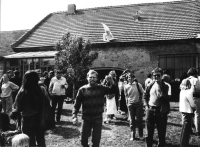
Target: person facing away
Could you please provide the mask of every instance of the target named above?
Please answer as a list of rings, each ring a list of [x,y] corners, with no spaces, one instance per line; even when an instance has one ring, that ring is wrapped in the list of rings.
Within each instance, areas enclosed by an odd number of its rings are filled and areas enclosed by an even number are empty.
[[[200,136],[200,96],[197,96],[193,95],[193,104],[192,102],[190,103],[194,110],[194,122],[196,131],[196,135],[199,136]],[[199,80],[198,73],[198,72],[196,68],[190,68],[187,73],[189,77],[187,78],[190,82],[191,83],[191,87],[193,90],[193,92],[199,92],[200,90],[200,89],[197,84],[200,82]]]
[[[171,84],[171,78],[169,74],[169,70],[164,70],[163,73],[162,80],[167,83],[170,84]]]
[[[21,87],[22,82],[22,78],[18,75],[20,75],[20,72],[17,70],[14,71],[14,75],[15,76],[11,77],[10,82],[12,82],[18,86]],[[17,94],[19,89],[13,92],[13,102],[15,102],[15,98]]]
[[[143,103],[142,98],[144,91],[141,84],[137,82],[133,73],[130,73],[126,76],[128,76],[128,85],[127,83],[124,87],[124,94],[127,101],[127,106],[129,111],[130,122],[131,136],[130,140],[132,141],[136,139],[135,134],[136,136],[136,124],[138,124],[138,131],[139,137],[142,141],[143,137]]]
[[[48,72],[46,71],[45,70],[40,78],[41,83],[44,84],[45,87],[47,88],[47,87],[44,83],[45,80],[48,76]]]
[[[110,87],[105,86],[103,85],[97,84],[98,73],[97,72],[93,70],[89,70],[87,74],[87,76],[88,84],[85,85],[80,88],[79,88],[74,105],[73,112],[72,111],[73,116],[72,118],[76,120],[77,120],[77,115],[82,104],[82,118],[81,139],[81,143],[83,147],[89,147],[88,143],[88,139],[91,133],[91,129],[92,131],[92,139],[93,147],[99,147],[101,137],[102,125],[102,114],[104,111],[104,106],[105,98],[104,96],[108,94],[114,94],[115,90],[114,83],[111,83]]]
[[[24,75],[22,82],[22,85],[16,97],[16,100],[14,104],[14,109],[16,109],[16,111],[21,113],[22,117],[22,122],[21,127],[22,133],[27,134],[30,139],[30,146],[36,146],[36,145],[45,147],[45,141],[44,134],[45,130],[40,126],[42,118],[42,113],[44,109],[44,102],[45,100],[45,104],[51,104],[47,96],[46,98],[47,93],[44,87],[38,85],[39,78],[38,75],[35,71],[27,71]]]
[[[171,93],[169,92],[169,88],[167,84],[161,79],[163,73],[161,68],[156,68],[152,71],[153,81],[150,85],[148,85],[146,89],[143,97],[144,101],[144,104],[146,112],[145,129],[146,127],[146,136],[145,141],[146,147],[152,147],[155,124],[156,124],[158,132],[158,136],[159,140],[158,143],[158,147],[164,147],[165,145],[165,139],[167,123],[167,116],[169,112],[170,108],[169,100],[170,100]]]
[[[181,112],[182,118],[182,126],[180,138],[180,146],[183,147],[188,147],[189,143],[190,136],[192,131],[192,121],[194,114],[193,108],[191,107],[191,103],[190,103],[193,98],[193,93],[191,88],[191,84],[189,80],[188,79],[184,79],[180,85],[180,89],[181,89],[180,93],[179,106],[179,111]]]
[[[51,80],[54,76],[54,72],[53,71],[49,71],[48,74],[49,75],[45,78],[44,83],[47,87],[48,89],[49,87],[49,85]]]
[[[26,134],[20,133],[22,134],[18,134],[13,137],[12,142],[12,147],[29,147],[29,138]]]
[[[20,87],[22,83],[22,78],[20,76],[20,72],[17,70],[14,71],[14,75],[15,76],[11,77],[10,81],[14,83],[15,84]]]
[[[65,97],[65,93],[67,92],[65,92],[68,87],[68,82],[67,84],[66,77],[65,79],[62,75],[62,72],[59,70],[56,71],[56,76],[52,78],[49,86],[49,93],[51,94],[52,100],[52,106],[54,113],[54,119],[55,117],[55,113],[56,107],[58,104],[56,119],[57,122],[60,122],[62,110],[63,104]]]
[[[7,114],[11,112],[12,110],[13,100],[12,96],[12,92],[19,89],[19,86],[18,86],[12,82],[10,82],[7,74],[4,74],[3,77],[3,83],[1,87],[1,92],[2,90],[1,97],[2,106],[4,113],[8,113]]]

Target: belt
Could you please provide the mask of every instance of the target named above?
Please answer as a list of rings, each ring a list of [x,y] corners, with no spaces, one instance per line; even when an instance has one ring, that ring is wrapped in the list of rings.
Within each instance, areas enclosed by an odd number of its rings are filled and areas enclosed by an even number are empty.
[[[158,106],[149,106],[149,109],[161,110],[159,109],[162,107]]]

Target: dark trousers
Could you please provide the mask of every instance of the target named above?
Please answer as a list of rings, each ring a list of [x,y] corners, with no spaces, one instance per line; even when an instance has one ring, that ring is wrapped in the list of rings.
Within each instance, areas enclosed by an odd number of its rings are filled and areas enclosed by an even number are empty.
[[[63,104],[65,96],[64,95],[58,96],[57,95],[53,95],[52,98],[52,106],[54,114],[53,113],[55,119],[55,114],[56,106],[58,105],[57,109],[57,113],[56,120],[59,121],[60,121],[62,111],[63,107]]]
[[[189,143],[190,135],[192,127],[192,122],[193,114],[191,113],[182,113],[182,124],[183,122],[182,127],[180,141],[180,146],[183,147],[188,147]]]
[[[37,146],[45,147],[46,146],[45,143],[44,130],[39,128],[39,119],[37,118],[31,118],[27,119],[23,119],[22,122],[22,132],[27,135],[29,136],[30,140],[30,147],[32,147],[36,146],[36,142],[37,142]]]
[[[83,122],[82,120],[81,133],[81,143],[83,147],[89,147],[88,142],[88,138],[91,134],[91,130],[92,132],[92,143],[93,143],[92,147],[99,147],[101,137],[102,125],[102,114],[94,115],[85,115],[83,114],[82,118]]]
[[[160,109],[156,109],[150,108],[146,111],[146,122],[145,126],[146,132],[147,133],[146,136],[145,141],[146,147],[152,147],[154,131],[155,127],[155,124],[157,127],[159,141],[158,142],[158,147],[164,147],[165,145],[165,139],[167,123],[167,114],[161,114]]]
[[[128,107],[130,119],[130,126],[131,130],[134,134],[135,135],[136,131],[135,133],[136,129],[135,131],[136,128],[136,124],[138,127],[138,132],[140,137],[143,137],[143,105],[137,105],[133,106],[135,105],[132,105],[128,106]]]

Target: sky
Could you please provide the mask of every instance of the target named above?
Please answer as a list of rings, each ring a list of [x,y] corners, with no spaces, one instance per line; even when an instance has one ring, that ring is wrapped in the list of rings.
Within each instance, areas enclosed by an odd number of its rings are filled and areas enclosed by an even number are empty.
[[[0,8],[0,31],[8,31],[21,30],[30,29],[32,28],[45,17],[49,14],[55,12],[63,11],[67,11],[68,4],[74,4],[76,5],[76,9],[91,8],[98,7],[113,6],[120,5],[125,5],[143,3],[165,2],[174,1],[181,1],[179,0],[0,0],[1,3]]]

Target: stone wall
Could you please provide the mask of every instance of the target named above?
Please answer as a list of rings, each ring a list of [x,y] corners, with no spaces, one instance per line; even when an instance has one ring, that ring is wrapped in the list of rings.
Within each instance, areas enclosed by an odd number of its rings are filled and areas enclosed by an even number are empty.
[[[150,72],[156,67],[158,67],[159,63],[158,64],[159,55],[168,54],[183,54],[194,53],[198,53],[199,51],[200,44],[195,43],[192,41],[180,41],[166,42],[162,42],[158,41],[160,42],[143,43],[119,44],[110,43],[109,45],[99,46],[93,47],[93,50],[98,52],[99,54],[98,59],[94,61],[92,68],[93,67],[116,67],[126,69],[134,70],[138,81],[144,84],[144,80],[146,79],[146,75]]]

